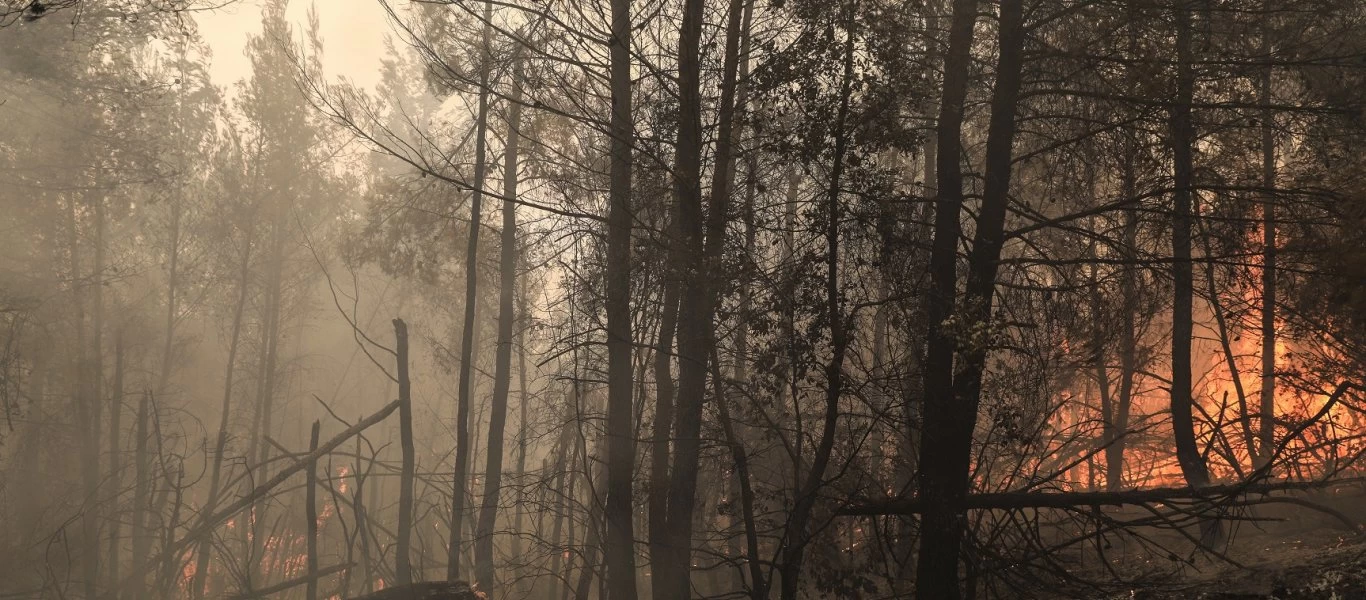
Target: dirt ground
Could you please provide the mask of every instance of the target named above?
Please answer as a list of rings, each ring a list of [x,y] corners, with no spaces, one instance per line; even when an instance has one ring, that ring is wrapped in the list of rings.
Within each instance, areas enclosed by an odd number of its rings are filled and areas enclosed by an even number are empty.
[[[1358,485],[1300,497],[1337,512],[1332,514],[1287,504],[1259,506],[1250,514],[1264,521],[1237,523],[1232,530],[1233,539],[1225,548],[1228,561],[1202,559],[1178,577],[1164,584],[1133,590],[1116,598],[1155,600],[1197,599],[1204,600],[1366,600],[1366,531],[1359,524],[1366,521],[1366,492]],[[1354,530],[1343,518],[1358,524]]]

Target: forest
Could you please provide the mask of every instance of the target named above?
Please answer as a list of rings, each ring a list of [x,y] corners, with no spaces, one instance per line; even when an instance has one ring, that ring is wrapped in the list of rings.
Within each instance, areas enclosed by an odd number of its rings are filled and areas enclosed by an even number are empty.
[[[1366,598],[1366,153],[1366,2],[1351,0],[294,0],[0,0],[0,599],[583,600]],[[372,83],[335,58],[359,42],[324,26],[340,18],[383,41]],[[246,29],[224,31],[225,14],[245,15]]]

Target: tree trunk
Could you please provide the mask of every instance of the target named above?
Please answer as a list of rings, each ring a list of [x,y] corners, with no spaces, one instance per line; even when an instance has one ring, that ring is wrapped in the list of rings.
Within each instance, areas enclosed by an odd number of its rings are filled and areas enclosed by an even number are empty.
[[[517,195],[518,175],[518,145],[520,134],[521,96],[521,59],[516,56],[513,68],[513,88],[508,98],[507,131],[504,159],[502,223],[500,257],[500,291],[497,347],[495,361],[495,377],[488,432],[484,491],[475,540],[475,579],[482,593],[492,594],[496,583],[493,562],[494,532],[499,506],[503,465],[503,439],[505,434],[507,406],[510,387],[513,326],[515,317],[514,289],[517,284],[517,225],[514,199]]]
[[[517,450],[517,470],[519,483],[518,500],[515,505],[511,554],[515,564],[521,566],[524,562],[522,554],[521,539],[526,505],[521,486],[525,486],[526,470],[526,459],[529,433],[528,420],[529,393],[527,387],[526,330],[530,323],[527,276],[524,272],[520,282],[518,342],[519,414]],[[522,261],[525,269],[525,257]],[[519,572],[517,580],[521,580]]]
[[[1263,50],[1269,62],[1262,70],[1260,85],[1260,101],[1265,107],[1262,116],[1261,147],[1262,151],[1262,184],[1264,199],[1262,207],[1263,251],[1261,313],[1261,379],[1258,448],[1256,466],[1260,468],[1270,461],[1275,447],[1276,335],[1275,324],[1277,250],[1276,178],[1275,115],[1271,108],[1273,68],[1270,63],[1271,47],[1267,39],[1269,33],[1263,32]]]
[[[305,503],[306,537],[307,546],[306,553],[308,580],[306,586],[306,600],[318,600],[318,516],[316,490],[318,484],[317,469],[317,460],[313,459],[307,466],[305,487],[306,499]],[[315,420],[311,427],[309,453],[313,454],[318,448],[320,428],[320,422]]]
[[[73,402],[77,429],[80,433],[81,475],[87,502],[81,513],[82,558],[81,565],[84,591],[88,598],[94,598],[98,590],[98,563],[99,553],[97,512],[91,503],[97,501],[98,475],[98,437],[93,435],[99,425],[93,411],[99,403],[91,380],[99,376],[91,362],[92,355],[87,338],[85,301],[80,264],[80,253],[77,227],[78,199],[73,195],[68,200],[67,222],[68,246],[73,302],[75,309],[76,350],[74,363],[75,379]],[[98,277],[98,263],[93,274]]]
[[[110,462],[109,466],[111,495],[110,503],[113,513],[110,526],[108,558],[108,578],[110,589],[114,589],[119,585],[121,544],[120,535],[120,527],[123,516],[119,500],[122,494],[121,437],[121,423],[124,382],[124,341],[123,330],[121,326],[116,333],[114,378],[110,396],[110,411],[109,440]]]
[[[952,0],[948,45],[944,56],[942,94],[937,122],[936,167],[937,190],[931,254],[929,259],[930,283],[924,302],[928,332],[923,369],[924,424],[920,429],[920,456],[938,455],[953,443],[946,427],[961,409],[955,405],[952,393],[955,342],[953,332],[947,330],[947,321],[953,316],[957,285],[956,265],[959,240],[961,233],[960,215],[963,198],[963,180],[960,163],[962,150],[961,135],[977,7],[976,0]],[[945,461],[922,461],[918,494],[928,507],[922,521],[917,578],[918,597],[924,600],[958,599],[958,556],[964,524],[951,491],[955,480],[961,477],[954,472],[958,465]]]
[[[162,352],[162,357],[156,390],[157,395],[164,395],[169,380],[173,357],[179,282],[179,255],[183,207],[178,197],[171,201],[171,239],[168,254],[167,286],[166,295],[165,334]]]
[[[249,455],[255,458],[255,480],[269,479],[271,446],[263,440],[272,434],[273,406],[278,380],[278,352],[282,306],[285,232],[288,226],[284,207],[276,207],[277,214],[273,218],[271,226],[261,343],[262,352],[257,367],[257,388]],[[253,575],[260,575],[263,582],[268,575],[257,568],[268,564],[263,559],[265,537],[261,528],[267,521],[268,503],[258,502],[250,507],[250,512],[244,515],[244,522],[250,523],[251,541],[246,561],[247,588],[251,589]]]
[[[1209,476],[1203,455],[1199,450],[1194,430],[1192,364],[1193,321],[1192,316],[1193,290],[1192,246],[1193,149],[1195,133],[1191,115],[1194,89],[1192,38],[1192,9],[1184,5],[1175,9],[1177,69],[1176,96],[1170,119],[1173,166],[1172,268],[1173,290],[1170,411],[1177,459],[1187,483],[1197,488],[1209,485]],[[1218,520],[1201,521],[1202,545],[1213,546],[1220,534]]]
[[[413,524],[415,461],[415,449],[413,435],[408,338],[406,323],[397,318],[392,321],[396,339],[396,368],[398,381],[401,461],[398,515],[395,552],[395,576],[399,586],[413,583],[410,549]]]
[[[465,301],[461,345],[456,432],[457,447],[455,457],[450,536],[448,549],[447,578],[450,582],[460,580],[461,556],[464,537],[463,529],[468,489],[468,470],[470,447],[470,430],[469,415],[472,398],[472,369],[477,293],[478,242],[481,220],[481,207],[486,176],[486,146],[491,62],[490,45],[492,5],[491,1],[485,3],[483,40],[481,45],[479,74],[480,82],[476,126],[475,160],[470,219],[465,261]]]
[[[218,500],[223,456],[225,452],[230,420],[236,362],[240,343],[243,318],[249,294],[251,243],[245,240],[239,265],[238,297],[234,309],[225,370],[224,390],[220,410],[220,419],[210,469],[210,486],[205,505],[205,514],[212,513]],[[207,535],[198,544],[196,565],[190,586],[191,598],[204,598],[207,569],[212,551],[211,535]],[[247,529],[247,522],[243,520],[243,529]]]
[[[631,89],[631,0],[612,0],[610,50],[611,118],[609,213],[607,227],[606,319],[608,354],[607,444],[606,553],[606,593],[613,600],[634,600],[637,594],[634,543],[632,478],[635,455],[632,391],[632,349],[633,337],[630,318],[631,240],[632,211],[631,206],[633,124]]]
[[[1110,491],[1118,491],[1123,487],[1124,453],[1127,442],[1129,414],[1132,402],[1133,385],[1137,369],[1137,310],[1136,296],[1138,289],[1135,267],[1138,223],[1138,214],[1135,208],[1129,207],[1124,210],[1124,219],[1120,252],[1127,265],[1121,277],[1122,315],[1119,345],[1119,379],[1115,405],[1109,423],[1113,440],[1108,440],[1105,452],[1106,466],[1106,488]],[[1135,198],[1136,184],[1133,163],[1136,154],[1130,150],[1127,154],[1122,176],[1123,197],[1130,199]]]
[[[361,460],[362,454],[362,436],[356,436],[355,459],[353,469],[356,483],[352,503],[355,516],[356,528],[361,550],[361,570],[362,582],[361,589],[366,593],[372,592],[374,583],[372,569],[372,556],[369,543],[370,539],[370,534],[364,495],[365,491],[366,471],[362,470]]]
[[[966,508],[963,502],[969,488],[973,436],[989,339],[977,339],[958,347],[941,329],[946,301],[953,302],[953,275],[932,269],[935,281],[930,303],[939,305],[931,314],[931,350],[934,360],[927,362],[927,380],[937,384],[926,388],[927,408],[921,456],[933,453],[942,459],[922,463],[921,497],[926,500],[927,510],[923,517],[917,597],[958,599],[958,565],[962,539],[966,531]],[[1000,7],[997,72],[992,99],[985,160],[985,182],[972,246],[969,254],[963,322],[972,331],[990,331],[996,277],[1004,236],[1012,162],[1016,112],[1021,81],[1024,30],[1022,0],[1002,0]],[[950,272],[954,267],[954,257],[941,255],[946,250],[955,255],[958,226],[956,205],[945,207],[953,213],[937,215],[933,264]],[[961,178],[957,172],[958,147],[940,147],[940,164],[953,163],[952,173],[941,170],[941,202],[944,187],[955,186],[954,195],[961,197]],[[952,38],[971,37],[953,30],[945,77],[960,75],[948,69],[961,55]],[[953,365],[954,349],[962,351],[956,371],[950,378],[934,372]],[[961,125],[961,115],[941,114],[941,136],[948,121]],[[959,27],[959,2],[955,2],[953,28]],[[945,227],[952,236],[941,242]],[[951,383],[951,389],[943,389],[943,383]],[[949,104],[947,83],[945,105]]]
[[[148,454],[149,418],[150,390],[141,396],[138,404],[134,460],[134,487],[131,530],[132,542],[132,569],[134,573],[142,573],[151,546],[150,533],[146,528],[151,471],[150,458]],[[138,585],[130,591],[125,591],[121,596],[130,600],[145,592],[144,581],[139,575]]]
[[[700,435],[709,356],[714,346],[714,316],[717,301],[716,284],[712,281],[724,243],[733,166],[735,101],[743,1],[732,0],[728,11],[719,113],[719,123],[709,211],[704,222],[700,185],[702,148],[700,78],[700,42],[704,8],[703,0],[686,0],[679,36],[679,127],[675,184],[677,192],[680,239],[685,270],[680,300],[678,341],[679,379],[674,429],[676,442],[671,466],[666,531],[663,541],[664,556],[652,557],[659,567],[652,582],[659,600],[686,599],[690,592],[691,547],[700,451]]]

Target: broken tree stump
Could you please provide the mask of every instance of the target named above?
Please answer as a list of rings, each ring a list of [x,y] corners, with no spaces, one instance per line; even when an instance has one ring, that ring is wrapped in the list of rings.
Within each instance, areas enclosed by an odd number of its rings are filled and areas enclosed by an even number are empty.
[[[422,582],[413,584],[388,588],[369,594],[353,598],[350,600],[482,600],[483,596],[471,590],[470,586],[464,582]]]

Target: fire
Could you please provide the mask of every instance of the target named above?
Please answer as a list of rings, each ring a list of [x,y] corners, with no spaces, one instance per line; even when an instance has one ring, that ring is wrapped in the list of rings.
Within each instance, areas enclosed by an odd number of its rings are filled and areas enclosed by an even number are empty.
[[[1263,338],[1260,329],[1262,291],[1255,286],[1244,286],[1235,298],[1223,298],[1219,310],[1226,312],[1222,333],[1212,305],[1196,306],[1196,339],[1192,341],[1196,434],[1214,480],[1232,481],[1251,472],[1260,441]],[[1141,375],[1135,382],[1130,415],[1131,428],[1152,424],[1141,436],[1131,436],[1126,444],[1124,480],[1127,487],[1181,486],[1187,483],[1170,444],[1172,433],[1167,412],[1170,400],[1165,384]],[[1084,461],[1080,459],[1096,449],[1084,447],[1098,439],[1101,403],[1092,384],[1085,388],[1061,391],[1064,408],[1052,415],[1052,432],[1075,432],[1074,436],[1055,435],[1040,463],[1080,461],[1062,477],[1073,486],[1090,487],[1104,480],[1104,452],[1097,452]],[[1277,379],[1273,396],[1276,440],[1279,445],[1292,428],[1322,410],[1327,394],[1307,392],[1288,382],[1284,374],[1309,370],[1302,356],[1332,356],[1332,348],[1318,340],[1293,338],[1284,320],[1278,318],[1273,353]],[[1306,428],[1296,439],[1286,442],[1286,455],[1304,455],[1306,459],[1293,461],[1278,476],[1309,479],[1336,468],[1337,458],[1362,451],[1366,442],[1345,432],[1347,423],[1356,424],[1360,418],[1344,405],[1334,406],[1321,422]],[[1261,230],[1249,232],[1249,243],[1260,244]],[[1072,350],[1065,338],[1061,344],[1064,354]],[[1227,351],[1222,338],[1227,335]]]

